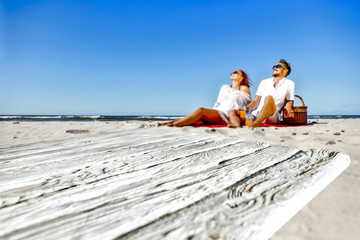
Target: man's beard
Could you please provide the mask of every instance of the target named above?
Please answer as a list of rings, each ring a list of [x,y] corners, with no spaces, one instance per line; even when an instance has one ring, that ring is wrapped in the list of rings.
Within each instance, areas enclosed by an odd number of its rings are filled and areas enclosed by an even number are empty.
[[[279,75],[279,73],[273,73],[272,77],[273,76],[274,77],[278,77]]]

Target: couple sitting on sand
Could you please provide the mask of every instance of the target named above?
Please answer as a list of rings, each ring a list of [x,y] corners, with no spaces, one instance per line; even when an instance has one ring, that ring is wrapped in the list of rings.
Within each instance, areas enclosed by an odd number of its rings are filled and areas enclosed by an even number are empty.
[[[250,113],[254,121],[250,127],[259,127],[261,123],[275,124],[280,122],[281,111],[284,110],[284,115],[291,117],[295,116],[292,110],[294,99],[294,94],[295,86],[294,82],[286,78],[290,74],[291,70],[290,64],[282,58],[273,68],[273,78],[269,78],[262,81],[259,86],[255,98],[251,101],[249,86],[249,81],[246,73],[242,70],[238,70],[232,73],[230,79],[233,85],[224,85],[221,87],[217,101],[212,109],[200,108],[183,118],[168,122],[162,123],[158,123],[158,126],[172,126],[179,127],[192,125],[213,124],[227,125],[234,128],[240,127],[244,119],[240,118],[239,111],[242,105],[246,107],[246,112],[251,111]]]

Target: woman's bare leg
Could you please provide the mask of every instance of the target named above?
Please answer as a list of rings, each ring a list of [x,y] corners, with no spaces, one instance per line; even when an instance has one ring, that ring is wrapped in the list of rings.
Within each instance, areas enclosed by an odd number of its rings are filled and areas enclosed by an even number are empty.
[[[222,124],[226,124],[226,123],[221,117],[218,111],[213,109],[200,108],[188,115],[183,118],[174,121],[164,125],[168,126],[172,126],[179,127],[192,125],[200,123],[200,121],[209,123]]]
[[[177,120],[174,120],[162,123],[158,122],[157,125],[158,126],[164,126],[167,125],[165,126],[171,125],[176,121],[180,119],[175,119]]]
[[[228,127],[231,128],[236,128],[241,127],[241,122],[239,112],[238,110],[233,109],[228,112],[229,116],[230,124],[228,124]]]
[[[178,119],[162,123],[158,122],[157,124],[158,128],[160,126],[166,126],[173,127],[175,122],[176,122],[183,119],[184,118],[180,118]],[[198,120],[200,121],[193,123],[193,125],[200,125],[204,123],[202,120]]]
[[[204,121],[200,120],[199,121],[192,124],[192,126],[197,126],[205,124]]]

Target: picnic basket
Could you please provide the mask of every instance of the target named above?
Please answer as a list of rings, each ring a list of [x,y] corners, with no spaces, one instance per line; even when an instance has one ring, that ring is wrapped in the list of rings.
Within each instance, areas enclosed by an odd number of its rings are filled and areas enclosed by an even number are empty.
[[[283,115],[283,123],[287,125],[302,125],[307,124],[307,105],[306,107],[303,100],[300,96],[296,95],[294,96],[297,97],[302,101],[302,106],[293,106],[294,116],[293,118],[289,117],[285,117],[284,113]]]

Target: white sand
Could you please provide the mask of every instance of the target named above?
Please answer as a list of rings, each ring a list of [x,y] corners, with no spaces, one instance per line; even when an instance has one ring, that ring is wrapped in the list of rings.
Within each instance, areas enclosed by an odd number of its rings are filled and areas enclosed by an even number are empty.
[[[215,134],[240,138],[257,141],[266,142],[272,145],[289,145],[305,150],[312,148],[320,148],[347,153],[351,159],[351,166],[343,173],[294,217],[270,239],[274,240],[285,239],[289,240],[312,239],[339,239],[356,240],[360,234],[360,180],[360,119],[322,119],[313,121],[317,123],[309,127],[263,128],[253,130],[246,128],[237,129],[217,128],[213,131],[208,128],[183,127],[182,130],[208,134]],[[43,141],[49,141],[80,137],[120,131],[127,129],[154,127],[154,123],[135,121],[122,122],[19,122],[0,122],[0,148]],[[65,132],[69,130],[88,130],[88,132],[76,134]],[[161,127],[171,131],[170,127]],[[328,144],[331,140],[335,144]],[[333,135],[337,132],[341,135]]]

